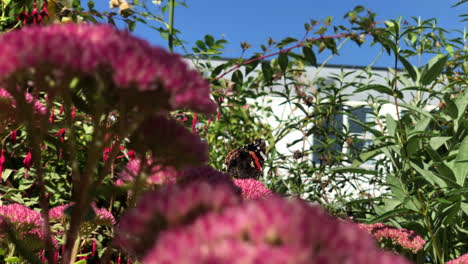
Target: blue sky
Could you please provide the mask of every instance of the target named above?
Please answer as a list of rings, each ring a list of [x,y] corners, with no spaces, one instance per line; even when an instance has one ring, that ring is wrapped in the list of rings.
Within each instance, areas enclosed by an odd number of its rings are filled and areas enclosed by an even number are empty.
[[[390,1],[376,0],[364,0],[360,1],[344,0],[328,0],[324,1],[302,0],[281,1],[277,0],[250,0],[222,1],[204,0],[192,1],[186,0],[187,7],[177,7],[175,14],[175,25],[182,33],[181,38],[188,42],[187,47],[193,46],[196,40],[203,38],[205,34],[209,34],[217,38],[224,38],[229,41],[224,53],[228,57],[237,57],[241,55],[240,42],[246,41],[253,45],[251,52],[260,51],[260,44],[264,44],[269,37],[278,40],[289,36],[300,39],[304,34],[304,23],[310,21],[310,19],[321,20],[328,16],[334,16],[333,24],[346,24],[343,15],[357,5],[361,5],[377,13],[377,20],[382,21],[400,16],[410,21],[411,17],[420,17],[424,19],[437,18],[439,25],[447,29],[462,29],[468,26],[468,22],[460,22],[458,15],[468,13],[468,3],[455,8],[450,7],[459,0],[394,0]],[[367,45],[359,49],[353,42],[348,42],[340,52],[340,56],[334,57],[329,63],[367,66],[371,63],[379,52],[379,48],[371,48]],[[136,30],[136,34],[154,43],[165,46],[166,42],[159,37],[156,32],[140,26]],[[378,62],[377,66],[390,66],[392,60],[384,55]],[[108,8],[106,0],[99,0],[98,7]],[[325,58],[325,54],[319,56],[319,62]],[[158,10],[155,5],[154,10]]]

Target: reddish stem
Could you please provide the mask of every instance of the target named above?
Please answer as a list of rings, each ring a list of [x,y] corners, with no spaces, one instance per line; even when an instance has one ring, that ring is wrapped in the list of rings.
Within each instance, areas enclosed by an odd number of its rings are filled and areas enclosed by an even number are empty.
[[[307,42],[313,42],[318,40],[340,38],[349,36],[351,34],[338,34],[340,35],[326,36],[322,36],[311,40],[301,41],[295,45],[290,47],[289,48],[280,50],[280,51],[265,55],[252,59],[243,62],[237,65],[226,71],[217,77],[216,76],[215,80],[219,80],[220,79],[229,73],[239,68],[244,65],[248,64],[254,61],[260,60],[277,55],[283,53],[287,52],[291,50],[302,46]]]

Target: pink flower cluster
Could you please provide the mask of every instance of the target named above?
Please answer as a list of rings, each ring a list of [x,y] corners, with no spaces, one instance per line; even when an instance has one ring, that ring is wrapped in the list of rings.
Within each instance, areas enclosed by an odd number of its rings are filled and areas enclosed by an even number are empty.
[[[20,204],[10,204],[6,205],[0,206],[0,238],[2,238],[5,233],[4,228],[12,228],[12,230],[18,238],[24,242],[31,248],[40,247],[45,239],[45,234],[43,228],[43,222],[40,213],[25,206]],[[53,241],[54,246],[58,245],[57,241],[54,238]]]
[[[98,225],[102,225],[113,226],[116,222],[114,216],[108,211],[106,209],[100,208],[93,204],[91,207],[93,211],[96,216],[92,221],[96,223]],[[65,212],[69,207],[73,205],[73,203],[69,204],[57,206],[49,210],[49,218],[54,222],[60,222],[64,221],[67,217],[65,213]]]
[[[183,228],[172,229],[162,235],[143,259],[143,263],[149,264],[156,263],[221,263],[258,264],[293,263],[297,264],[332,263],[364,264],[369,263],[391,264],[410,263],[402,257],[381,251],[367,233],[350,223],[339,221],[324,213],[321,208],[309,206],[306,202],[296,199],[286,199],[275,195],[265,199],[252,200],[234,207],[227,208],[221,212],[211,212],[197,219],[193,224]]]
[[[461,256],[454,260],[452,260],[446,263],[447,264],[468,264],[468,253],[466,254],[465,254]]]
[[[67,24],[51,25],[43,27],[29,27],[5,33],[0,36],[0,79],[7,79],[13,74],[25,69],[36,68],[42,71],[64,69],[77,73],[86,74],[93,76],[102,69],[111,73],[114,84],[119,87],[121,91],[127,90],[131,87],[136,87],[131,93],[161,91],[168,96],[170,108],[186,108],[205,113],[213,113],[216,109],[216,105],[210,98],[209,83],[201,77],[197,71],[191,70],[179,55],[168,52],[162,48],[151,46],[148,42],[132,36],[128,31],[120,31],[109,25],[84,24]],[[8,90],[15,87],[7,87]]]
[[[16,102],[11,94],[6,90],[0,87],[0,119],[8,123],[14,121],[16,117],[15,111],[17,107]],[[33,109],[35,113],[41,116],[46,116],[46,108],[40,101],[36,99],[29,93],[25,92],[25,98],[27,103],[32,104]]]
[[[199,136],[192,133],[179,123],[178,121],[170,119],[162,115],[157,115],[144,121],[141,125],[130,138],[130,148],[137,149],[142,146],[147,149],[139,149],[140,154],[151,150],[154,161],[161,164],[178,166],[197,165],[207,162],[208,158],[208,147],[206,143],[202,141]],[[136,146],[133,148],[133,143]]]
[[[0,215],[9,222],[14,225],[16,230],[26,232],[36,228],[41,228],[42,224],[42,219],[40,213],[25,206],[20,204],[11,204],[7,205],[0,206]]]
[[[230,186],[223,184],[212,184],[205,181],[198,181],[183,186],[175,184],[168,185],[157,191],[146,193],[140,200],[135,208],[129,210],[126,215],[121,218],[119,222],[115,243],[133,255],[142,256],[146,251],[157,240],[160,233],[170,228],[174,228],[187,225],[197,217],[211,211],[217,211],[240,202],[240,197],[234,193]]]
[[[265,198],[273,194],[273,192],[264,185],[261,181],[250,178],[248,179],[235,179],[234,181],[235,185],[239,187],[242,191],[242,196],[244,200],[252,200],[261,198]]]
[[[178,173],[173,167],[169,166],[162,166],[158,164],[153,164],[152,159],[148,159],[146,162],[149,170],[149,174],[146,178],[147,183],[152,184],[157,184],[174,183],[178,174]],[[136,158],[129,161],[126,166],[124,170],[119,174],[119,178],[124,181],[128,182],[136,178],[139,174],[143,173],[143,169],[141,165],[141,160]]]
[[[394,245],[398,245],[405,249],[412,251],[413,253],[417,253],[418,251],[422,250],[425,244],[425,240],[415,233],[414,231],[405,229],[404,228],[400,229],[381,223],[376,223],[374,224],[357,224],[360,228],[368,231],[376,240],[380,242],[389,241]]]

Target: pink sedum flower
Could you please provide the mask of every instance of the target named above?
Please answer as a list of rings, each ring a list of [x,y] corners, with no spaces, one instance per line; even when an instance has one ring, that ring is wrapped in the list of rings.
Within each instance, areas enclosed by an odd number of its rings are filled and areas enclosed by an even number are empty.
[[[272,196],[266,199],[252,200],[236,207],[227,208],[220,213],[210,213],[197,219],[192,225],[182,228],[171,230],[163,234],[143,259],[144,264],[161,263],[169,264],[174,263],[218,263],[261,264],[292,263],[296,264],[333,263],[364,264],[378,263],[383,264],[410,264],[402,257],[383,252],[375,246],[373,239],[364,231],[350,223],[339,221],[323,212],[321,208],[311,206],[300,200]]]
[[[162,232],[170,229],[188,225],[198,216],[214,211],[219,211],[229,206],[240,203],[240,198],[228,185],[222,184],[213,184],[203,181],[188,184],[183,186],[175,184],[164,186],[159,190],[147,193],[140,199],[135,208],[131,209],[120,219],[115,242],[119,246],[125,249],[131,254],[137,256],[143,256],[147,249],[152,246]]]
[[[468,253],[466,254],[465,254],[461,256],[454,260],[452,260],[446,263],[447,264],[468,264]]]
[[[418,251],[422,250],[425,244],[425,240],[418,235],[413,231],[405,229],[404,228],[400,229],[381,223],[376,223],[374,224],[357,224],[360,228],[368,231],[377,241],[382,242],[388,241],[395,245],[400,246],[405,249],[412,251],[413,253],[417,253]]]
[[[109,25],[81,23],[83,24],[57,24],[41,27],[29,27],[5,33],[0,36],[0,59],[0,79],[5,79],[22,70],[33,68],[49,71],[53,74],[58,75],[54,70],[66,68],[65,72],[79,73],[92,76],[101,70],[110,73],[112,82],[122,91],[128,90],[132,87],[130,95],[136,92],[140,93],[159,91],[167,95],[169,108],[186,108],[205,113],[213,113],[216,109],[216,105],[210,98],[209,83],[196,71],[191,69],[179,55],[168,52],[162,48],[151,46],[148,42],[135,37],[126,31],[120,31]]]
[[[264,185],[261,181],[249,178],[250,179],[234,179],[234,181],[235,185],[239,187],[242,191],[242,196],[244,200],[251,200],[268,197],[269,196],[273,194],[273,192]]]
[[[0,239],[9,239],[4,236],[6,228],[11,228],[18,240],[22,240],[30,249],[37,249],[43,246],[45,239],[45,233],[43,229],[43,222],[40,213],[25,206],[20,204],[11,204],[0,206]],[[57,247],[59,241],[52,239],[54,247]]]
[[[17,228],[17,230],[28,231],[34,228],[40,228],[42,225],[42,221],[40,213],[25,206],[20,204],[11,204],[7,205],[0,206],[0,215],[7,220]]]

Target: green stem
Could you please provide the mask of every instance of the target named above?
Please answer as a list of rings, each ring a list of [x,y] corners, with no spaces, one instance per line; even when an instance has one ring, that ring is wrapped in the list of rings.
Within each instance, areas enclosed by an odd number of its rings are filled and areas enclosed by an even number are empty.
[[[169,29],[168,44],[168,48],[170,52],[173,52],[173,48],[174,32],[174,16],[175,4],[175,0],[169,0],[169,10]]]
[[[69,263],[74,263],[76,259],[77,254],[78,254],[80,246],[79,248],[79,246],[81,238],[81,236],[82,235],[78,234],[74,243],[71,255],[71,262]]]

